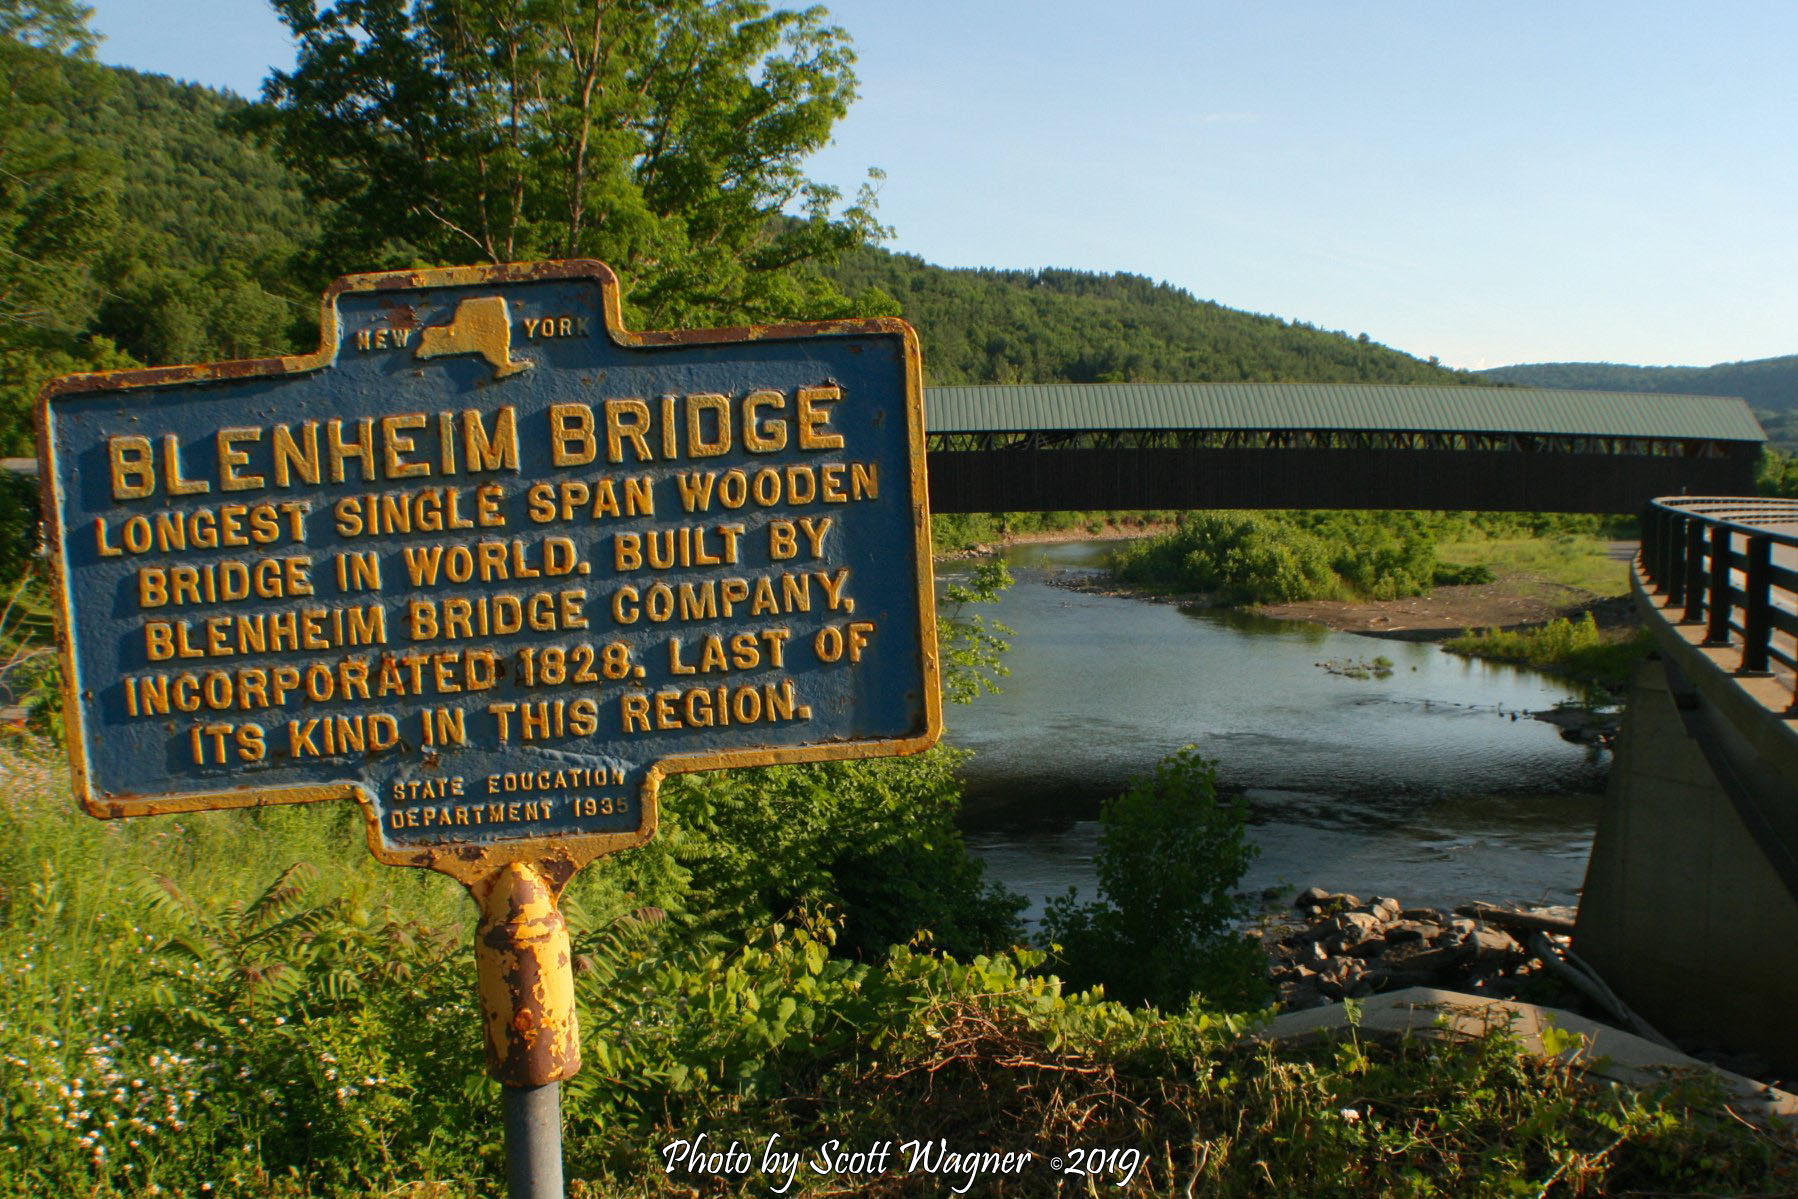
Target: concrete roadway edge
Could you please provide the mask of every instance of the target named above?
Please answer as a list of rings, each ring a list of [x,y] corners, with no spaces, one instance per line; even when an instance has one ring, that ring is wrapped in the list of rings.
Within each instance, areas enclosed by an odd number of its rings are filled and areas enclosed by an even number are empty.
[[[1798,1119],[1798,1096],[1709,1064],[1634,1035],[1565,1010],[1427,987],[1414,987],[1353,1001],[1360,1007],[1359,1030],[1378,1035],[1413,1035],[1450,1040],[1469,1040],[1495,1030],[1506,1030],[1528,1054],[1549,1057],[1540,1038],[1545,1027],[1579,1035],[1585,1044],[1562,1051],[1560,1058],[1580,1064],[1587,1074],[1638,1089],[1651,1088],[1681,1076],[1708,1074],[1716,1079],[1730,1108],[1739,1115],[1768,1122]],[[1253,1039],[1269,1041],[1297,1040],[1349,1027],[1344,1003],[1282,1014],[1250,1035]]]

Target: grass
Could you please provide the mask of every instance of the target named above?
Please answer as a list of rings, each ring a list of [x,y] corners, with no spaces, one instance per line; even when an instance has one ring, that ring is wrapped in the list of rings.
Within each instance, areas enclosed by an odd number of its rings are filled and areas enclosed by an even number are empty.
[[[1454,566],[1487,565],[1502,581],[1520,586],[1572,590],[1602,599],[1628,594],[1628,565],[1610,556],[1609,542],[1598,537],[1580,533],[1562,533],[1539,537],[1505,538],[1477,537],[1446,543],[1438,547],[1438,558]]]
[[[1589,611],[1576,620],[1561,618],[1531,629],[1469,631],[1444,643],[1443,648],[1455,654],[1523,665],[1593,683],[1614,690],[1627,684],[1636,667],[1653,647],[1652,636],[1640,628],[1607,632],[1598,629]]]

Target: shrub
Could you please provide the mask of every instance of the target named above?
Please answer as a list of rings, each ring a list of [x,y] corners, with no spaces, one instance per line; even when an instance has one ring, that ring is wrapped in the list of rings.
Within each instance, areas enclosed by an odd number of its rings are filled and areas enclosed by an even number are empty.
[[[1652,636],[1640,628],[1610,636],[1598,629],[1591,611],[1574,620],[1560,618],[1533,629],[1469,631],[1444,643],[1445,650],[1464,656],[1521,664],[1614,687],[1627,683],[1637,665],[1653,647]]]
[[[1111,570],[1122,581],[1155,589],[1204,592],[1231,603],[1277,602],[1336,596],[1344,591],[1342,582],[1332,568],[1328,548],[1318,537],[1261,515],[1248,513],[1196,512],[1184,516],[1175,530],[1142,541],[1127,544],[1112,555]]]
[[[1075,889],[1047,903],[1041,937],[1061,948],[1057,970],[1074,988],[1102,984],[1110,997],[1129,1004],[1149,1003],[1166,1010],[1180,1010],[1197,991],[1213,1006],[1250,1007],[1266,998],[1265,965],[1257,947],[1230,928],[1242,905],[1232,896],[1256,850],[1246,842],[1246,799],[1219,800],[1214,765],[1189,746],[1167,758],[1103,808],[1098,857],[1099,901],[1081,904]]]
[[[1022,934],[1017,918],[1023,899],[985,880],[983,865],[968,854],[954,820],[961,798],[953,770],[962,755],[944,748],[907,758],[799,765],[677,776],[663,790],[666,824],[656,843],[681,869],[689,902],[704,912],[710,926],[732,937],[780,919],[798,908],[835,910],[842,916],[841,950],[872,961],[926,929],[941,949],[967,956],[1007,946]]]

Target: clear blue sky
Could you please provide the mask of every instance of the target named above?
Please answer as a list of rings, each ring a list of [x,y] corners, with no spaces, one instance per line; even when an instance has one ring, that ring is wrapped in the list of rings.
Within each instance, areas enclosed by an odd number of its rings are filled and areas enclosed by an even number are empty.
[[[1355,333],[1461,367],[1562,359],[1693,365],[1798,352],[1798,3],[1589,0],[1474,4],[1439,0],[1186,0],[1127,0],[1106,4],[1035,0],[837,0],[827,6],[857,45],[862,97],[811,173],[851,193],[870,165],[885,170],[879,214],[896,232],[889,246],[943,265],[1125,270],[1169,281],[1205,299]],[[292,63],[287,37],[267,7],[253,0],[93,0],[103,60],[254,94],[268,68]]]

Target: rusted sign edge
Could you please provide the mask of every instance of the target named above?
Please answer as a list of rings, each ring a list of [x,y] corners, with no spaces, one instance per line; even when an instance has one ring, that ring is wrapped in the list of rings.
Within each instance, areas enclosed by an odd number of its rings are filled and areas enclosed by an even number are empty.
[[[675,774],[738,767],[899,756],[929,749],[942,735],[942,712],[926,477],[921,357],[915,329],[899,317],[878,317],[707,329],[634,332],[623,327],[620,290],[613,270],[595,259],[569,260],[356,274],[338,278],[322,294],[319,349],[310,354],[72,374],[51,379],[39,392],[35,408],[39,471],[52,589],[66,747],[75,797],[87,813],[101,819],[353,799],[363,806],[370,853],[383,863],[435,869],[471,885],[511,862],[535,862],[558,891],[575,871],[598,856],[639,845],[653,837],[659,821],[658,791],[662,779]],[[393,851],[383,845],[372,797],[353,783],[239,789],[160,796],[95,796],[86,759],[86,728],[75,675],[70,588],[62,552],[65,534],[63,498],[49,423],[51,405],[56,399],[96,391],[154,390],[176,386],[298,374],[330,368],[336,360],[340,333],[336,300],[341,294],[536,282],[587,278],[600,284],[604,332],[618,346],[637,349],[738,344],[817,337],[883,334],[901,337],[914,552],[922,570],[916,581],[924,730],[913,736],[675,755],[650,764],[641,790],[642,820],[638,831],[509,840],[477,845],[448,843]]]

